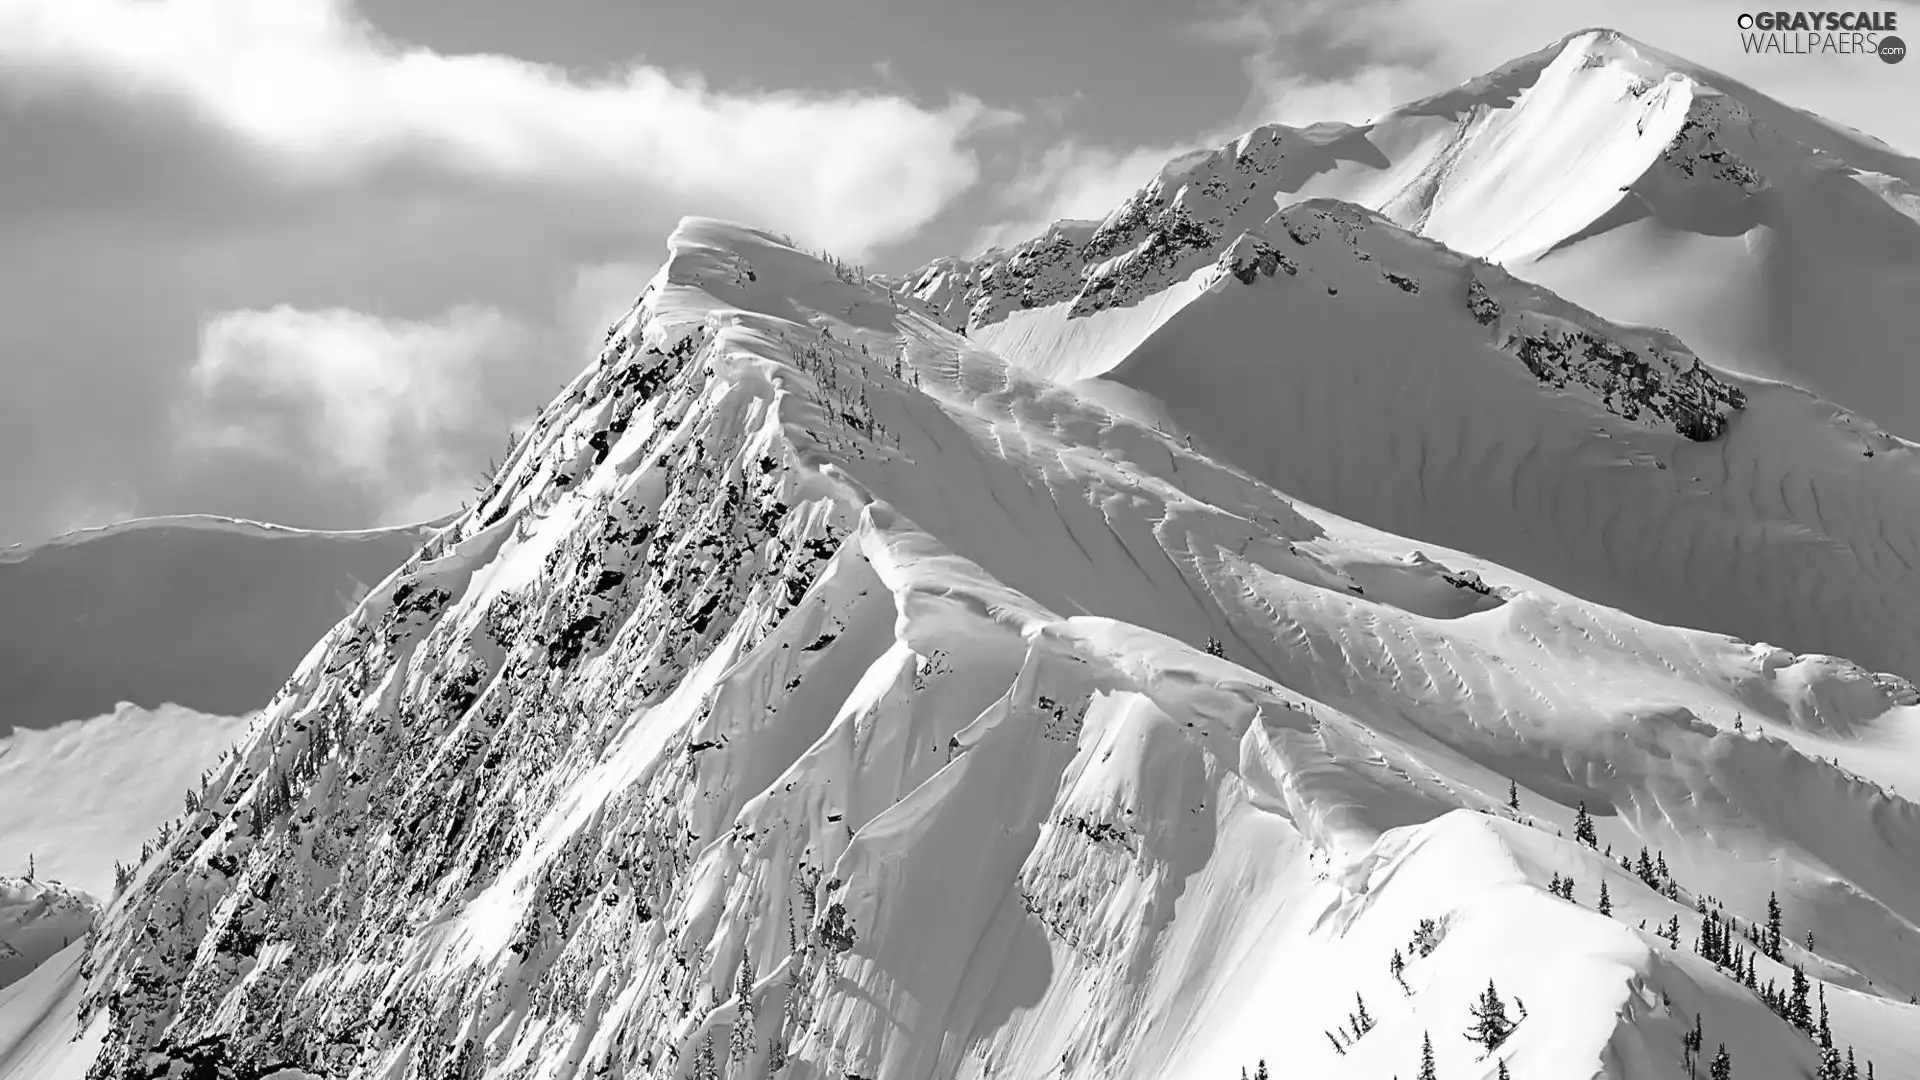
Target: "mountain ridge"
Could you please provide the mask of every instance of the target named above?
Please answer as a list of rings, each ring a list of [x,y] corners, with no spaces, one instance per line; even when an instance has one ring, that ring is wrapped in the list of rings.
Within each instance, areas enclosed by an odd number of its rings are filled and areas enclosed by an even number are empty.
[[[973,259],[943,259],[890,282],[931,306],[945,324],[974,331],[1073,294],[1079,316],[1107,305],[1112,245],[1143,241],[1154,249],[1130,256],[1136,264],[1164,251],[1215,250],[1287,203],[1328,196],[1375,209],[1401,225],[1536,282],[1615,322],[1665,326],[1716,367],[1804,386],[1912,439],[1920,434],[1920,382],[1879,358],[1903,351],[1920,331],[1911,314],[1920,284],[1920,162],[1773,101],[1743,84],[1606,30],[1577,32],[1468,83],[1388,112],[1365,125],[1260,126],[1220,148],[1181,155],[1096,226],[1059,222],[1039,238]],[[1173,266],[1190,270],[1197,255]]]
[[[1269,129],[1176,162],[1101,222],[1064,223],[989,265],[950,259],[911,280],[868,279],[765,231],[704,217],[682,220],[659,271],[586,368],[544,408],[472,505],[363,590],[166,826],[87,946],[22,981],[80,1007],[20,1043],[32,1063],[74,1037],[99,1048],[90,1077],[917,1080],[1208,1080],[1255,1068],[1356,1080],[1415,1073],[1430,1052],[1443,1076],[1671,1080],[1699,1071],[1682,1049],[1691,1030],[1733,1050],[1741,1080],[1804,1080],[1842,1046],[1891,1076],[1920,1074],[1920,670],[1920,463],[1914,447],[1802,389],[1715,368],[1678,336],[1605,316],[1429,232],[1459,229],[1529,252],[1556,229],[1493,220],[1527,208],[1463,163],[1525,127],[1499,108],[1611,111],[1645,57],[1609,35],[1582,34],[1408,110],[1398,158],[1346,128]],[[1758,185],[1715,147],[1731,111],[1680,139],[1701,101],[1677,79],[1631,107],[1672,127],[1615,142],[1736,206]],[[1359,175],[1417,197],[1385,209],[1306,186]],[[1489,998],[1513,1013],[1482,1042],[1463,1032]],[[0,991],[0,1034],[37,1002]]]
[[[1417,545],[1290,500],[1238,468],[1006,361],[763,232],[692,218],[674,233],[668,262],[594,363],[542,415],[477,507],[381,584],[314,651],[129,890],[90,957],[89,1016],[108,1025],[100,1077],[174,1060],[238,1072],[288,1065],[329,1077],[434,1068],[486,1074],[703,1076],[718,1068],[794,1076],[1204,1076],[1274,1055],[1340,1076],[1413,1068],[1420,1030],[1449,1030],[1490,974],[1532,1006],[1503,1055],[1532,1076],[1677,1076],[1664,1053],[1696,1011],[1742,1047],[1744,1075],[1783,1080],[1812,1062],[1811,1045],[1707,962],[1546,891],[1544,873],[1607,880],[1632,916],[1697,922],[1689,899],[1723,894],[1746,921],[1770,887],[1824,944],[1791,958],[1861,998],[1842,1012],[1843,1035],[1893,1067],[1915,1048],[1883,1038],[1900,988],[1920,988],[1920,959],[1897,945],[1920,918],[1916,809],[1870,776],[1905,759],[1850,750],[1910,724],[1912,708],[1857,666],[1644,623],[1466,554]],[[1674,871],[1658,890],[1562,835],[1578,802],[1610,846],[1653,842]],[[1353,990],[1367,994],[1386,1025],[1338,1054],[1318,1037]],[[1388,978],[1387,953],[1437,914],[1444,943],[1410,964],[1404,998]],[[1781,848],[1778,791],[1823,809]],[[1295,286],[1256,274],[1221,273],[1208,298]],[[1468,1069],[1476,1051],[1449,1036],[1441,1063]],[[1505,774],[1529,809],[1502,822]],[[1808,753],[1844,752],[1860,778]],[[1289,988],[1257,972],[1314,972]]]

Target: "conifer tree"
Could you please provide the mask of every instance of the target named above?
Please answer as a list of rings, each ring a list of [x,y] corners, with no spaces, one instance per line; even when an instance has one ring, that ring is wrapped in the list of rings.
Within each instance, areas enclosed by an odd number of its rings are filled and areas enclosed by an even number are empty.
[[[1468,1040],[1480,1044],[1489,1054],[1500,1045],[1512,1032],[1514,1025],[1507,1015],[1506,1008],[1497,991],[1494,982],[1490,979],[1487,989],[1470,1009],[1474,1024],[1464,1035]]]
[[[1598,904],[1598,910],[1600,914],[1610,916],[1612,912],[1612,905],[1607,882],[1603,879],[1601,883]]]
[[[693,1080],[719,1080],[719,1074],[715,1056],[712,1036],[710,1032],[705,1036],[697,1053],[692,1073]]]
[[[1501,1059],[1498,1064],[1496,1080],[1511,1080],[1510,1074],[1505,1059]]]
[[[1730,1056],[1724,1043],[1719,1046],[1710,1068],[1710,1080],[1732,1080],[1732,1068]]]
[[[1375,1025],[1375,1021],[1366,1008],[1363,997],[1356,991],[1356,1010],[1351,1019],[1356,1038],[1363,1036],[1372,1030]]]
[[[1776,961],[1781,961],[1781,911],[1777,897],[1777,892],[1770,892],[1768,904],[1764,946],[1767,956]]]
[[[1696,1065],[1704,1044],[1704,1036],[1701,1015],[1697,1013],[1694,1027],[1683,1034],[1683,1064],[1690,1078],[1696,1077]]]
[[[755,1026],[754,1022],[753,989],[756,979],[751,957],[744,941],[736,985],[736,1016],[729,1042],[729,1060],[738,1064],[750,1056],[754,1046]]]
[[[1790,991],[1787,1019],[1797,1028],[1805,1032],[1811,1032],[1813,1028],[1813,1018],[1809,1002],[1810,986],[1803,966],[1796,965],[1793,970],[1793,979]]]
[[[1420,1070],[1417,1076],[1417,1080],[1438,1080],[1431,1040],[1430,1032],[1425,1032],[1423,1036],[1423,1044]]]
[[[1518,812],[1520,808],[1519,795],[1517,787],[1517,783],[1510,778],[1509,784],[1508,801],[1508,809]]]
[[[1576,840],[1592,847],[1598,847],[1597,835],[1592,819],[1588,812],[1584,800],[1578,804],[1574,826]]]
[[[1268,1069],[1264,1059],[1260,1059],[1257,1063],[1254,1080],[1270,1080]]]

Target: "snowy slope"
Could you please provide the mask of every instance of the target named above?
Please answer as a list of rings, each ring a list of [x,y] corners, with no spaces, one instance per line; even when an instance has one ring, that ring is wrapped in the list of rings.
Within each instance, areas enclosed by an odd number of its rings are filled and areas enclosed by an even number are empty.
[[[1184,156],[1096,228],[1066,222],[1038,239],[973,260],[941,260],[899,283],[936,308],[949,325],[999,326],[995,340],[1056,367],[1065,353],[1120,355],[1188,297],[1176,282],[1280,206],[1319,196],[1357,203],[1465,254],[1487,259],[1614,320],[1666,327],[1716,367],[1804,386],[1909,439],[1920,437],[1920,368],[1906,361],[1920,335],[1920,161],[1767,98],[1742,84],[1608,30],[1581,31],[1449,92],[1392,110],[1368,125],[1263,126],[1223,149]],[[1063,322],[1024,316],[1063,302],[1075,316],[1120,306],[1120,318]]]
[[[72,721],[43,730],[19,730],[0,740],[0,870],[18,875],[32,855],[40,879],[60,882],[105,901],[112,896],[115,863],[137,863],[144,843],[182,808],[184,794],[245,734],[249,718],[206,715],[172,705],[149,711],[124,703],[112,713],[92,719]]]
[[[543,414],[478,507],[375,589],[309,655],[98,932],[84,1023],[103,1029],[99,1076],[151,1075],[173,1061],[250,1076],[289,1066],[329,1077],[1211,1078],[1269,1059],[1283,1076],[1411,1077],[1429,1034],[1444,1076],[1493,1074],[1461,1032],[1489,978],[1523,1019],[1498,1052],[1518,1076],[1562,1080],[1679,1078],[1681,1034],[1695,1021],[1733,1049],[1742,1080],[1799,1080],[1814,1045],[1689,944],[1730,916],[1748,926],[1779,895],[1788,942],[1754,967],[1759,988],[1803,969],[1828,989],[1839,1044],[1869,1049],[1889,1077],[1919,1063],[1920,809],[1886,787],[1912,776],[1913,688],[1850,662],[1656,624],[1477,555],[1412,541],[1291,498],[1198,432],[1132,418],[1178,411],[1125,386],[1190,313],[1288,302],[1288,289],[1361,297],[1393,333],[1424,329],[1444,365],[1498,405],[1455,418],[1466,392],[1403,419],[1632,437],[1682,465],[1731,445],[1777,395],[1706,372],[1671,338],[1612,326],[1347,208],[1315,204],[1277,220],[1322,236],[1253,235],[1182,269],[1183,253],[1143,238],[1086,306],[1086,322],[1178,287],[1193,292],[1162,321],[1067,357],[1048,374],[1115,375],[1085,386],[1047,380],[763,233],[703,219],[682,223],[664,267],[599,357]],[[1910,450],[1882,442],[1886,464],[1855,454],[1843,474],[1894,491]],[[1359,994],[1377,1023],[1351,1046],[1335,1037]],[[1195,354],[1196,382],[1229,381],[1231,355]],[[1616,860],[1645,846],[1669,869],[1644,879]],[[1365,325],[1306,326],[1330,349]],[[1867,596],[1858,568],[1815,582]],[[1573,839],[1581,806],[1596,818],[1593,847]],[[1412,317],[1370,287],[1425,304]],[[1680,947],[1654,933],[1676,918]]]
[[[238,715],[262,706],[319,636],[423,542],[428,526],[345,533],[313,532],[220,517],[148,518],[74,533],[38,546],[0,549],[0,610],[12,615],[0,629],[0,733],[15,728],[36,729],[110,713],[123,701],[150,708],[174,704],[218,714]]]
[[[1696,341],[1651,331],[1610,331],[1632,357],[1588,354],[1573,373],[1536,364],[1542,320],[1585,334],[1596,318],[1499,269],[1404,235],[1395,223],[1506,263],[1522,279],[1585,248],[1564,239],[1613,209],[1628,182],[1738,200],[1778,200],[1726,152],[1728,98],[1701,88],[1706,74],[1614,35],[1586,32],[1455,91],[1393,112],[1371,127],[1260,128],[1221,150],[1183,156],[1099,224],[1064,223],[1031,242],[972,261],[943,260],[895,284],[927,313],[1026,369],[1061,382],[1101,377],[1122,385],[1080,390],[1141,417],[1184,427],[1215,452],[1292,495],[1399,534],[1473,551],[1587,597],[1650,618],[1853,659],[1878,669],[1920,677],[1920,627],[1908,615],[1920,598],[1920,497],[1913,445],[1828,402],[1770,381],[1694,371]],[[1866,335],[1797,358],[1815,366],[1785,373],[1817,388],[1857,345],[1875,402],[1920,402],[1908,346],[1873,329],[1874,319],[1805,308],[1815,292],[1754,305],[1818,322],[1829,336]],[[1827,163],[1842,150],[1885,169],[1904,168],[1883,149],[1854,144],[1784,107],[1762,103],[1741,122],[1795,134],[1798,159]],[[1661,299],[1679,295],[1661,275],[1722,284],[1738,275],[1686,262],[1663,249],[1602,267],[1601,278]],[[1849,177],[1818,200],[1821,213],[1892,206]],[[1864,271],[1890,287],[1905,279],[1879,265],[1876,246],[1843,240]],[[1858,225],[1895,243],[1915,225],[1900,216]],[[1327,191],[1382,209],[1375,215],[1309,196]],[[1543,398],[1531,383],[1571,381],[1574,393]],[[1880,305],[1903,319],[1920,301]],[[1260,283],[1252,290],[1221,289],[1230,277]],[[1760,325],[1713,313],[1716,327]]]
[[[0,989],[0,1080],[82,1080],[99,1049],[99,1031],[82,1032],[77,1023],[77,1011],[86,983],[80,972],[87,942],[77,940],[21,979]]]
[[[0,876],[0,988],[11,984],[85,934],[92,926],[99,910],[98,902],[80,891],[37,877],[33,878]]]

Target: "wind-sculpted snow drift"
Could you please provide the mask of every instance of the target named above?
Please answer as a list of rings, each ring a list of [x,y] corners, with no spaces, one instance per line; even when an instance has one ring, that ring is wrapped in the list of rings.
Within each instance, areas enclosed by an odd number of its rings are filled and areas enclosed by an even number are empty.
[[[1037,306],[956,334],[928,304],[746,228],[691,218],[673,234],[668,261],[593,364],[543,413],[478,505],[378,587],[317,646],[106,917],[85,962],[84,1035],[102,1041],[94,1076],[636,1078],[1229,1078],[1265,1058],[1276,1076],[1413,1077],[1429,1036],[1440,1076],[1563,1080],[1680,1078],[1685,1032],[1731,1047],[1742,1080],[1810,1076],[1817,1045],[1762,1000],[1802,971],[1822,989],[1834,1038],[1890,1078],[1920,1073],[1920,813],[1892,787],[1920,780],[1914,687],[1914,629],[1895,616],[1915,586],[1890,567],[1914,549],[1911,447],[1850,434],[1816,398],[1711,371],[1671,335],[1617,326],[1343,202],[1261,211],[1202,244],[1152,229],[1098,253],[1111,288],[1057,281]],[[1576,596],[1627,584],[1594,545],[1635,542],[1627,522],[1682,512],[1686,531],[1644,553],[1645,600],[1716,564],[1748,593],[1709,613],[1771,626],[1844,605],[1863,629],[1811,623],[1821,648],[1860,643],[1871,666],[1666,625]],[[1505,550],[1526,558],[1571,543],[1551,578],[1401,537],[1324,508],[1357,475],[1425,523],[1496,528],[1560,507]],[[1793,441],[1823,486],[1774,490],[1744,442],[1752,425]],[[1490,979],[1519,1023],[1491,1055],[1461,1035]],[[1182,413],[1240,387],[1217,431]],[[1782,905],[1784,940],[1762,948],[1769,893]],[[1086,250],[1093,227],[1060,226],[1057,243]],[[1518,470],[1502,456],[1531,442],[1547,457]]]
[[[1644,622],[1467,555],[1413,544],[1301,504],[1166,432],[1025,372],[806,254],[749,229],[691,219],[672,238],[670,260],[592,366],[544,413],[483,502],[378,588],[316,648],[109,917],[89,958],[88,1030],[105,1034],[95,1075],[264,1075],[285,1066],[324,1076],[1223,1077],[1266,1057],[1286,1075],[1412,1076],[1427,1031],[1444,1076],[1488,1071],[1458,1030],[1490,977],[1527,1012],[1498,1054],[1525,1077],[1677,1077],[1682,1033],[1695,1022],[1740,1048],[1743,1078],[1799,1077],[1814,1046],[1713,963],[1653,933],[1674,917],[1687,942],[1710,920],[1759,918],[1777,890],[1793,940],[1756,975],[1784,986],[1797,964],[1825,983],[1837,1033],[1893,1075],[1920,1064],[1911,995],[1920,989],[1920,811],[1875,782],[1799,750],[1851,755],[1914,721],[1910,688],[1847,663]],[[1739,430],[1739,395],[1667,338],[1617,330],[1479,267],[1495,316],[1473,361],[1520,374],[1506,408],[1616,420],[1679,442]],[[1329,205],[1325,237],[1287,254],[1298,275],[1222,266],[1207,302],[1285,289],[1356,288],[1320,247],[1388,282],[1396,261],[1340,238],[1392,227]],[[1581,802],[1596,815],[1599,846],[1659,851],[1670,875],[1647,882],[1566,833]],[[1348,1046],[1339,1035],[1359,993],[1375,1025]],[[1579,882],[1572,904],[1547,891],[1549,875]],[[1559,342],[1529,364],[1514,341]]]

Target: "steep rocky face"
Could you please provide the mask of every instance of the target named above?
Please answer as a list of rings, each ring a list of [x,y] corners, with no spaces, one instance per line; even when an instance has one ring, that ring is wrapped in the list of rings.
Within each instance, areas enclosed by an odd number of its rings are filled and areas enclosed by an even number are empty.
[[[1381,217],[1349,204],[1316,199],[1283,209],[1220,253],[1213,271],[1250,286],[1262,278],[1299,278],[1303,264],[1310,268],[1299,288],[1319,287],[1333,295],[1352,275],[1336,273],[1330,258],[1367,267],[1379,281],[1410,297],[1437,286],[1457,294],[1473,320],[1491,331],[1490,344],[1519,362],[1546,387],[1583,394],[1621,419],[1661,427],[1694,441],[1711,441],[1724,433],[1731,418],[1745,405],[1745,394],[1708,369],[1677,340],[1659,331],[1623,331],[1477,260],[1468,260],[1406,233]]]
[[[1778,825],[1747,777],[1772,776],[1824,822],[1869,822],[1845,847],[1802,835],[1858,891],[1836,902],[1815,884],[1813,855],[1789,857],[1788,903],[1846,907],[1820,969],[1839,983],[1920,989],[1920,959],[1887,947],[1920,913],[1915,809],[1773,739],[1730,735],[1715,724],[1873,724],[1893,707],[1882,681],[1852,665],[1642,624],[1486,564],[1445,562],[1287,499],[1161,432],[1040,381],[761,233],[693,220],[675,234],[670,261],[596,361],[543,414],[479,505],[390,577],[324,639],[133,881],[91,954],[89,1008],[108,1028],[94,1077],[260,1077],[283,1067],[339,1077],[1003,1077],[1205,1075],[1302,1045],[1327,1020],[1310,1001],[1365,993],[1397,1026],[1362,1050],[1386,1070],[1417,1048],[1417,1016],[1498,975],[1545,1017],[1526,1037],[1542,1076],[1591,1076],[1618,1046],[1667,1037],[1696,1009],[1744,1025],[1783,1063],[1806,1054],[1755,1000],[1713,998],[1712,973],[1663,959],[1658,941],[1540,889],[1546,866],[1604,879],[1662,921],[1711,889],[1748,906],[1781,871],[1763,856]],[[1227,253],[1222,288],[1311,288],[1361,275],[1399,296],[1439,287],[1399,270],[1404,234],[1350,207],[1302,207]],[[1463,260],[1447,280],[1552,379],[1678,398],[1683,357],[1642,352],[1658,379],[1493,286],[1476,301]],[[1611,808],[1608,835],[1691,850],[1703,883],[1663,896],[1554,832],[1576,801]],[[1405,995],[1386,984],[1388,949],[1437,916],[1455,945],[1420,958]],[[1258,970],[1318,972],[1299,986],[1233,994],[1248,957]],[[1540,816],[1507,815],[1502,775],[1519,777]],[[1672,782],[1711,794],[1675,807],[1658,796]],[[1249,1050],[1214,1062],[1195,1045]],[[1272,1044],[1274,1016],[1300,1018]]]
[[[971,261],[943,259],[898,282],[909,295],[927,304],[946,326],[975,330],[1001,321],[1015,311],[1067,302],[1074,317],[1133,304],[1212,262],[1249,230],[1256,230],[1274,211],[1277,194],[1296,190],[1323,165],[1321,158],[1359,136],[1354,129],[1335,126],[1304,131],[1268,124],[1221,148],[1177,158],[1099,223],[1059,222],[1041,236]]]

